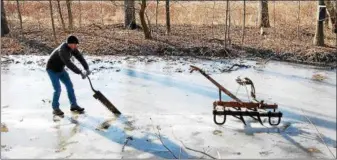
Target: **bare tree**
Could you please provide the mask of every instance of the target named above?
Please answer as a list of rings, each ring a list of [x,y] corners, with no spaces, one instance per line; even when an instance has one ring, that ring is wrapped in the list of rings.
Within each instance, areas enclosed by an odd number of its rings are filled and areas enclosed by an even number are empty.
[[[319,7],[318,7],[317,12],[317,21],[316,30],[314,38],[313,44],[317,46],[323,46],[324,44],[324,24],[323,20],[320,19],[320,13],[322,14],[324,11]],[[318,6],[322,5],[324,5],[324,0],[319,0],[318,2]]]
[[[53,12],[52,4],[51,0],[49,0],[50,12],[51,20],[52,24],[53,34],[55,45],[57,43],[55,29],[54,23]]]
[[[245,30],[245,26],[246,12],[246,0],[243,1],[244,5],[243,11],[244,10],[243,14],[243,18],[242,33],[242,38],[241,42],[243,46],[244,42]]]
[[[300,26],[300,1],[298,1],[298,9],[297,20],[298,22],[297,27],[297,38],[299,38]]]
[[[65,32],[66,30],[65,25],[62,13],[60,2],[60,0],[57,0],[57,3],[59,15],[61,20],[62,28]]]
[[[152,39],[151,34],[151,32],[150,32],[145,20],[145,14],[146,4],[146,0],[142,0],[141,7],[140,11],[139,12],[141,24],[144,32],[145,38],[146,39]]]
[[[336,11],[331,1],[329,0],[325,0],[326,7],[329,15],[329,19],[326,20],[329,21],[330,19],[331,25],[335,24],[336,20]],[[334,28],[332,27],[331,26],[332,32],[334,32]],[[336,7],[337,9],[337,6]]]
[[[38,10],[39,13],[38,14],[37,20],[38,24],[38,29],[40,32],[41,28],[41,15],[40,17],[41,13],[41,9],[43,8],[39,7]],[[42,3],[40,2],[39,2],[40,4]]]
[[[74,28],[73,27],[73,18],[71,8],[71,0],[66,0],[67,7],[68,13],[68,18],[69,24],[68,28],[70,32],[72,32]]]
[[[268,1],[266,0],[260,0],[259,11],[259,20],[258,18],[259,22],[257,23],[259,23],[259,27],[270,27],[269,18],[268,5]]]
[[[275,33],[276,23],[276,1],[274,1],[273,6],[273,12],[274,16],[273,21],[274,31]]]
[[[1,0],[1,37],[10,32],[8,25],[8,23],[6,17],[4,6],[4,4],[3,0]]]
[[[336,10],[335,15],[335,31],[334,32],[336,33],[336,37],[337,35],[337,0],[335,0],[335,8],[336,8],[335,12]],[[336,38],[336,43],[337,41],[337,37]],[[336,44],[337,46],[337,43]]]
[[[157,29],[158,17],[158,10],[159,4],[159,0],[157,0],[156,7],[156,27]]]
[[[167,31],[166,29],[166,34],[170,34],[171,30],[170,19],[170,5],[169,0],[166,0],[166,27]]]
[[[230,33],[231,21],[231,14],[230,9],[231,11],[230,6],[230,4],[228,4],[228,25],[227,36],[229,46],[231,43]]]
[[[82,11],[81,7],[82,9],[81,2],[80,0],[79,1],[79,13],[80,11],[79,16],[79,26],[81,29],[82,21]]]
[[[337,0],[335,0],[336,13],[335,14],[335,19],[334,32],[336,36],[336,45],[335,43],[337,49]]]
[[[330,21],[329,18],[327,18],[324,20],[325,26],[326,28],[330,29],[329,22]],[[327,13],[328,15],[328,12]]]
[[[152,33],[152,29],[151,22],[147,14],[147,12],[145,12],[145,17],[146,17],[149,30],[150,33]]]
[[[104,25],[104,18],[103,11],[102,0],[100,1],[101,15],[101,24]]]
[[[212,11],[213,9],[212,16],[212,23],[211,27],[212,31],[212,36],[214,39],[214,28],[213,30],[214,26],[214,9],[216,4],[214,3],[216,3],[214,0],[213,5]]]
[[[16,0],[17,4],[18,16],[20,21],[20,25],[21,33],[23,29],[22,24],[22,19],[20,7],[19,2],[19,0]]]
[[[225,29],[225,41],[224,39],[225,43],[225,47],[227,47],[227,45],[228,37],[227,39],[228,33],[228,19],[229,15],[228,17],[229,5],[229,0],[226,0],[226,14]]]
[[[124,27],[128,29],[136,29],[136,25],[135,10],[135,6],[134,8],[135,1],[133,0],[124,0],[124,8],[125,12],[124,23]]]

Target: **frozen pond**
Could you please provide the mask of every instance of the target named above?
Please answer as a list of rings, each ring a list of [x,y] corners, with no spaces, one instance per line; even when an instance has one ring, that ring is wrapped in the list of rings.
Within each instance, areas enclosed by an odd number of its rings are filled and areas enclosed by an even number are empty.
[[[9,56],[14,62],[7,64],[1,63],[1,122],[7,125],[8,132],[1,132],[1,158],[135,158],[199,158],[211,158],[205,155],[186,149],[181,142],[187,147],[207,153],[216,158],[333,158],[336,154],[336,70],[322,70],[303,65],[297,65],[279,62],[269,62],[265,67],[259,67],[252,60],[244,63],[256,66],[227,73],[220,73],[219,69],[231,66],[234,61],[222,60],[197,60],[192,58],[126,57],[88,57],[89,66],[93,71],[91,78],[94,88],[102,92],[123,114],[119,119],[115,117],[97,100],[92,97],[93,93],[87,79],[83,80],[80,76],[68,71],[73,82],[79,105],[86,109],[86,115],[75,115],[70,112],[65,88],[62,83],[62,91],[60,100],[61,108],[65,113],[65,118],[55,122],[52,115],[51,102],[53,91],[49,78],[44,68],[48,57],[34,56]],[[242,87],[238,90],[239,85],[234,80],[239,76],[248,77],[254,82],[257,99],[270,103],[277,103],[283,115],[281,124],[276,127],[270,127],[267,122],[264,126],[246,117],[247,127],[234,117],[228,116],[225,124],[221,126],[214,124],[212,112],[212,102],[218,99],[218,89],[208,80],[198,72],[189,73],[189,65],[194,65],[201,68],[226,88],[243,100],[248,101],[246,90]],[[310,77],[317,73],[327,76],[324,81],[315,81]],[[111,126],[107,129],[96,129],[103,121],[108,121]],[[223,99],[231,99],[223,94]],[[162,141],[158,138],[158,129]]]

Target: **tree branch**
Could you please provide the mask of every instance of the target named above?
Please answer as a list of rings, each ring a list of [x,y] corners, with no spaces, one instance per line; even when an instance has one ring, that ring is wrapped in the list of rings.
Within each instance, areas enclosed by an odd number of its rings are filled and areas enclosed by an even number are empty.
[[[157,125],[157,129],[158,135],[156,134],[157,135],[159,140],[160,140],[163,146],[172,154],[175,159],[177,159],[177,158],[171,150],[163,143],[162,138],[158,127]],[[152,123],[153,124],[153,122],[151,118],[150,119]],[[154,128],[154,124],[153,126],[152,124],[153,128]]]
[[[126,142],[125,140],[124,144],[122,148],[122,152],[124,152],[124,149],[129,140],[133,140],[133,139],[130,135],[128,138],[127,136]]]
[[[317,134],[319,138],[320,138],[323,143],[327,148],[332,155],[335,160],[336,158],[336,157],[329,148],[321,136],[322,135],[317,128],[316,125],[314,125],[308,117],[303,114],[304,117],[310,122],[312,126],[314,126],[318,134]],[[301,111],[304,113],[303,109],[301,107]]]
[[[172,133],[175,139],[179,141],[180,141],[180,142],[184,147],[185,148],[192,151],[200,153],[209,157],[213,159],[217,159],[216,158],[204,152],[190,148],[185,145],[181,140],[177,138],[173,132],[173,131],[172,129]]]

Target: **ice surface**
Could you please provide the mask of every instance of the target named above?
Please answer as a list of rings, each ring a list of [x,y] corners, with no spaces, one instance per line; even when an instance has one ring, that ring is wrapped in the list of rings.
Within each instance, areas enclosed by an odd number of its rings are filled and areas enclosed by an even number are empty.
[[[310,121],[316,126],[324,141],[335,156],[336,152],[336,71],[320,70],[310,66],[298,65],[271,61],[264,67],[257,67],[254,61],[244,61],[248,64],[256,66],[246,69],[242,69],[228,73],[221,73],[218,69],[223,69],[239,61],[219,60],[209,61],[183,57],[164,58],[152,57],[88,57],[89,66],[93,71],[91,78],[94,88],[100,91],[122,112],[122,116],[118,118],[114,117],[101,103],[92,97],[94,93],[90,90],[89,82],[68,70],[74,85],[75,91],[79,104],[86,109],[86,115],[74,115],[69,110],[69,103],[64,85],[62,85],[62,92],[60,100],[61,108],[65,113],[65,117],[54,122],[50,102],[53,92],[49,78],[43,67],[48,57],[42,56],[9,56],[15,63],[1,63],[1,121],[7,125],[9,132],[1,132],[1,158],[174,158],[170,152],[163,146],[158,136],[158,126],[163,143],[173,152],[176,157],[185,158],[210,158],[199,153],[191,151],[183,147],[181,141],[188,147],[205,152],[217,158],[304,158],[308,157],[323,158],[333,158],[333,156],[318,136],[317,131]],[[218,89],[202,75],[196,72],[189,73],[189,65],[194,65],[203,69],[222,85],[235,94],[239,86],[235,81],[238,76],[251,78],[255,85],[257,99],[264,100],[269,103],[277,103],[284,116],[280,125],[276,127],[270,127],[266,122],[264,127],[257,122],[246,117],[247,127],[233,117],[227,117],[226,125],[220,126],[214,125],[212,111],[212,102],[218,99]],[[246,91],[242,86],[236,95],[243,100],[248,100]],[[327,79],[320,81],[314,81],[310,78],[316,73],[326,75]],[[109,121],[111,126],[107,129],[97,129],[105,121]],[[223,95],[222,99],[229,100],[227,96]]]

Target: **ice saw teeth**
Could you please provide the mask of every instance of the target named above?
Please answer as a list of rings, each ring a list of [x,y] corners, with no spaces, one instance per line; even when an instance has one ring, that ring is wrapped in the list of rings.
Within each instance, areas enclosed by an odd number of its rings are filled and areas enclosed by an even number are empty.
[[[219,125],[223,125],[226,121],[226,116],[229,115],[239,119],[246,125],[245,121],[243,117],[248,116],[260,122],[261,126],[263,123],[260,117],[268,117],[268,121],[270,125],[275,126],[279,125],[281,121],[282,113],[280,112],[275,112],[279,105],[275,104],[267,104],[263,101],[257,101],[255,93],[255,88],[253,83],[250,79],[246,77],[247,78],[242,79],[238,77],[236,81],[239,85],[244,86],[251,85],[251,96],[254,102],[244,102],[242,101],[221,85],[203,71],[199,68],[195,66],[191,65],[191,69],[190,72],[198,71],[219,88],[219,101],[213,102],[213,120],[215,124]],[[223,91],[227,95],[235,101],[221,101],[221,95]],[[218,122],[217,116],[223,116],[222,121]],[[277,117],[276,123],[272,122],[273,117]],[[267,109],[273,110],[268,112]]]
[[[98,100],[108,109],[113,113],[118,116],[122,113],[106,98],[100,91],[94,89],[93,87],[90,79],[88,75],[87,77],[88,79],[92,90],[93,90],[94,93],[93,97]]]

